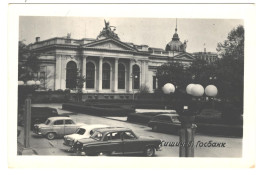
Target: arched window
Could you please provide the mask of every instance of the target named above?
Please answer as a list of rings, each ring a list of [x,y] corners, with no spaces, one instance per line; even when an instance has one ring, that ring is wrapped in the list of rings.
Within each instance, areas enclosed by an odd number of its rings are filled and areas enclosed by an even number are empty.
[[[102,89],[110,89],[110,65],[107,63],[103,63],[103,67],[102,80]]]
[[[94,88],[95,80],[95,65],[93,63],[89,62],[86,64],[86,88]]]
[[[118,89],[125,89],[125,66],[123,64],[119,63],[118,66]]]
[[[77,66],[75,62],[73,61],[71,61],[67,63],[66,68],[66,88],[67,88],[71,89],[76,88],[76,84],[77,72]]]
[[[139,89],[140,87],[140,69],[138,65],[134,65],[133,68],[133,80],[134,78],[133,85],[134,89]]]

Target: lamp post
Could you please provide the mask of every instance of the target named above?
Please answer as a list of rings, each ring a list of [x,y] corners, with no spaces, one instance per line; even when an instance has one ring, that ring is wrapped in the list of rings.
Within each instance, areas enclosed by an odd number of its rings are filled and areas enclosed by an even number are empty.
[[[38,87],[41,83],[38,81],[37,81],[30,80],[25,83],[22,81],[18,81],[18,87],[19,103],[20,101],[19,105],[23,105],[24,103],[24,112],[23,116],[24,126],[24,146],[25,148],[29,148],[30,146],[30,133],[31,127],[30,129],[31,123],[31,96],[32,94]]]
[[[132,77],[132,84],[133,98],[133,104],[134,102],[135,96],[134,91],[134,87],[135,89],[134,82],[136,78],[137,80],[138,76],[133,73],[132,73],[130,77],[131,79]]]
[[[179,119],[181,123],[181,126],[179,134],[179,141],[180,145],[179,150],[179,157],[194,157],[194,138],[196,129],[196,125],[193,124],[195,120],[195,116],[200,113],[202,109],[202,105],[195,100],[191,99],[192,100],[182,101],[178,103],[177,103],[175,108],[177,113],[179,114]],[[196,98],[203,96],[204,92],[204,87],[199,84],[190,84],[186,87],[186,91],[188,95],[191,95]],[[174,85],[170,83],[168,83],[163,86],[162,91],[166,94],[174,93],[175,89]],[[218,94],[217,93],[217,88],[212,86],[214,85],[210,85],[206,87],[206,95],[210,96]]]

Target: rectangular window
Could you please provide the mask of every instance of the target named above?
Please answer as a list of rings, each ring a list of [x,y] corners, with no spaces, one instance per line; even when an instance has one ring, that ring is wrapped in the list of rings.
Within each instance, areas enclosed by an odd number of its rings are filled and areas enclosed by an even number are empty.
[[[118,74],[118,89],[125,89],[125,71],[119,71]]]
[[[157,79],[156,76],[153,76],[153,89],[154,89],[158,88],[156,86],[157,82],[156,84]]]
[[[103,79],[102,86],[103,89],[110,89],[110,70],[103,70],[103,76],[102,74]]]

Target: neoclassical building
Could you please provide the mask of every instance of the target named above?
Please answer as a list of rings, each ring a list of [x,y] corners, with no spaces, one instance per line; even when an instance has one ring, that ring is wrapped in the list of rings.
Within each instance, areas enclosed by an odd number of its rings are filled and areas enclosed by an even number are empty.
[[[171,60],[174,61],[179,61],[188,66],[195,58],[192,54],[186,52],[187,42],[182,43],[177,33],[177,25],[172,40],[167,44],[165,50],[163,49],[150,47],[147,45],[136,45],[132,43],[121,41],[119,37],[115,32],[115,28],[114,28],[108,24],[110,23],[105,21],[105,26],[100,33],[95,39],[84,38],[79,40],[71,38],[70,34],[62,38],[57,37],[42,41],[40,41],[40,37],[36,37],[36,41],[30,45],[30,49],[39,54],[40,68],[39,72],[34,72],[34,79],[41,79],[41,89],[49,89],[56,90],[60,89],[64,90],[68,88],[73,90],[76,86],[76,80],[77,72],[80,72],[86,79],[83,89],[83,93],[112,93],[125,94],[130,93],[143,87],[148,87],[150,92],[153,92],[157,87],[156,71],[157,67]]]

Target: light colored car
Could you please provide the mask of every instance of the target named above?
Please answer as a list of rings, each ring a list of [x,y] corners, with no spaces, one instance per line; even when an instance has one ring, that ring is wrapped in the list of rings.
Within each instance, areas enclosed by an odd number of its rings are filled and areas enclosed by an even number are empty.
[[[45,136],[50,140],[54,139],[54,138],[70,134],[75,133],[76,130],[83,125],[86,125],[83,123],[77,123],[74,121],[69,117],[63,117],[59,116],[57,117],[51,117],[46,120],[45,123],[39,124],[35,124],[33,130],[34,133],[38,135]]]
[[[73,146],[75,142],[76,142],[80,139],[88,138],[93,134],[95,129],[104,128],[109,127],[110,126],[99,124],[93,124],[89,125],[84,125],[77,129],[75,133],[69,135],[65,135],[64,138],[64,145],[70,147],[71,152],[73,150]]]

